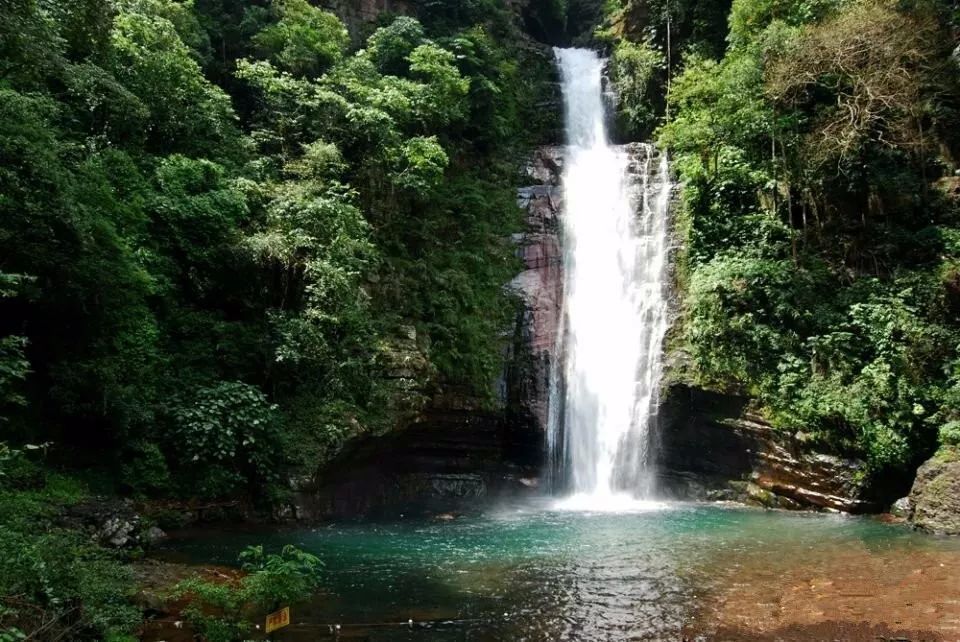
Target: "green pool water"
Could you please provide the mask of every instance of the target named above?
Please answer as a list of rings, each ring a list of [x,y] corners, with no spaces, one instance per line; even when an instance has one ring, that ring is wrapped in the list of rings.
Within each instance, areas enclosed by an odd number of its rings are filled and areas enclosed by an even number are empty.
[[[312,602],[294,607],[294,625],[277,639],[305,640],[331,636],[375,640],[457,640],[678,639],[701,615],[702,605],[724,587],[771,581],[805,564],[827,571],[847,559],[847,567],[859,568],[855,560],[880,561],[924,554],[960,555],[960,543],[928,536],[870,518],[766,511],[721,505],[671,504],[656,509],[610,513],[554,510],[545,502],[494,510],[484,515],[446,520],[401,520],[385,523],[340,523],[298,531],[204,533],[175,539],[166,554],[195,562],[231,564],[244,546],[258,542],[275,549],[290,543],[319,555],[325,561],[325,591]]]

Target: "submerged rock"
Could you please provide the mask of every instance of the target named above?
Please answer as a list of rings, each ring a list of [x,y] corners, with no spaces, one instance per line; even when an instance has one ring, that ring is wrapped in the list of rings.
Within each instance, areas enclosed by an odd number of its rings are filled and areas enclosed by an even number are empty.
[[[919,468],[909,497],[912,507],[908,520],[918,528],[933,533],[951,535],[960,535],[960,447],[944,446]]]

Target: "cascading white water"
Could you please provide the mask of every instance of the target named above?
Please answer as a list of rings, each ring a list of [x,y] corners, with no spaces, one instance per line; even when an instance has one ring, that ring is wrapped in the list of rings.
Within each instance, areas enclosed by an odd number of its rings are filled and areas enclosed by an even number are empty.
[[[668,245],[667,213],[671,191],[666,156],[661,154],[656,168],[650,166],[656,153],[651,145],[613,146],[608,142],[602,87],[603,60],[592,50],[559,48],[556,52],[562,75],[567,143],[563,173],[564,317],[560,353],[565,361],[561,380],[553,383],[549,448],[560,475],[573,495],[565,504],[595,509],[620,507],[628,500],[650,498],[653,492],[651,469],[651,427],[655,419],[661,373],[662,342],[668,322],[665,280]]]

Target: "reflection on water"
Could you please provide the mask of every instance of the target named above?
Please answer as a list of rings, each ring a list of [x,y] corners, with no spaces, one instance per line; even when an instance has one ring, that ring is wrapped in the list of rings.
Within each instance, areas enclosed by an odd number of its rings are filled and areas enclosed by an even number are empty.
[[[340,524],[309,530],[267,534],[222,534],[176,542],[175,553],[197,561],[230,563],[244,545],[256,542],[278,547],[289,542],[320,555],[325,560],[327,594],[294,609],[295,624],[278,639],[305,640],[331,635],[330,625],[341,624],[340,637],[376,640],[567,640],[680,639],[682,632],[712,630],[701,621],[720,598],[726,603],[731,626],[760,624],[756,612],[735,620],[737,601],[770,599],[787,579],[812,595],[831,595],[808,578],[830,572],[832,563],[844,559],[849,576],[875,563],[880,574],[889,560],[911,563],[929,554],[928,564],[960,556],[960,544],[919,535],[903,528],[868,519],[826,515],[795,514],[701,505],[672,505],[666,510],[602,513],[558,511],[539,506],[505,509],[489,515],[441,522],[409,521],[381,524]],[[793,586],[790,595],[803,597]]]

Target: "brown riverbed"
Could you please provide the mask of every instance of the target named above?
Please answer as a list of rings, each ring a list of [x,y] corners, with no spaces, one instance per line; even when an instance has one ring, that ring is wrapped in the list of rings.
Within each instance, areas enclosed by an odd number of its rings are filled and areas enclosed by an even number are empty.
[[[846,545],[810,548],[804,556],[778,554],[772,550],[759,550],[753,555],[726,562],[717,562],[716,572],[726,580],[719,587],[706,595],[694,623],[684,631],[689,636],[699,635],[716,640],[938,640],[951,641],[960,640],[960,551],[942,550],[937,547],[878,548]]]

